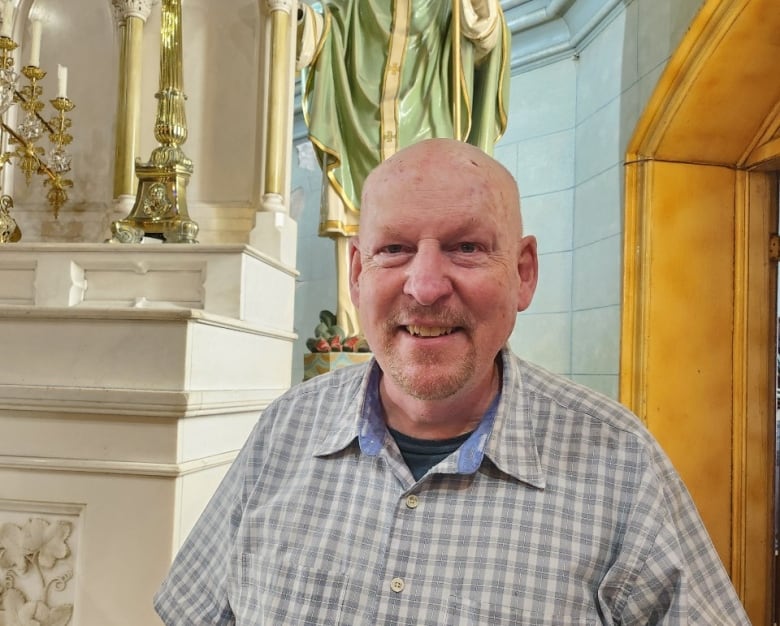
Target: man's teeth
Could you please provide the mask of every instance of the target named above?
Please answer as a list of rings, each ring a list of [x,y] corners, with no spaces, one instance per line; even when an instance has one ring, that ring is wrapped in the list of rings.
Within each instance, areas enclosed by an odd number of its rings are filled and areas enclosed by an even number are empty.
[[[426,326],[408,325],[407,329],[409,333],[416,336],[431,337],[436,337],[449,334],[455,330],[451,327],[434,327]]]

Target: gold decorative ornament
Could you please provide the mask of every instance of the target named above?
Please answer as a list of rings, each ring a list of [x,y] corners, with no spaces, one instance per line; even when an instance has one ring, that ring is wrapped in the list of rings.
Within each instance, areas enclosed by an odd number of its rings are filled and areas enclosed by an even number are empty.
[[[10,208],[13,207],[13,201],[11,197],[3,194],[0,198],[0,243],[18,242],[21,238],[21,230],[13,218],[10,213]]]
[[[71,157],[64,147],[71,143],[73,137],[66,131],[71,127],[72,121],[64,115],[76,106],[66,97],[60,96],[50,101],[54,109],[58,111],[57,115],[51,118],[49,125],[50,131],[49,135],[50,141],[54,144],[54,148],[50,151],[48,161],[52,171],[53,175],[43,183],[50,187],[47,197],[48,201],[55,209],[55,216],[62,205],[68,199],[64,189],[73,186],[73,181],[62,178],[62,173],[70,170]]]
[[[145,236],[161,239],[170,243],[197,243],[198,225],[188,215],[186,199],[186,188],[193,170],[192,162],[184,153],[181,147],[187,139],[187,128],[184,104],[186,97],[182,89],[182,57],[181,0],[163,0],[161,10],[161,48],[159,90],[156,96],[158,103],[154,134],[160,145],[152,151],[150,159],[147,163],[136,162],[135,170],[139,183],[135,203],[130,213],[125,219],[114,222],[111,227],[112,237],[109,241],[116,243],[140,243]]]
[[[29,185],[33,175],[39,168],[40,157],[44,152],[43,148],[39,148],[36,144],[44,132],[40,112],[45,105],[38,99],[42,94],[42,87],[37,84],[46,76],[46,72],[37,67],[27,65],[22,70],[22,74],[28,79],[29,83],[21,88],[19,98],[21,108],[25,111],[25,115],[17,130],[23,139],[18,139],[15,133],[10,142],[18,145],[15,152],[19,160],[18,163],[25,176],[25,181]]]
[[[47,199],[57,220],[60,208],[69,200],[66,189],[73,186],[73,181],[64,176],[71,170],[71,156],[65,148],[74,139],[67,131],[73,122],[66,116],[76,105],[62,93],[50,102],[57,113],[49,122],[40,115],[45,106],[41,99],[44,90],[39,83],[48,73],[35,65],[24,66],[20,73],[29,81],[17,90],[18,75],[14,69],[13,51],[19,46],[10,37],[3,35],[0,39],[0,125],[4,134],[9,134],[8,143],[16,148],[12,152],[6,151],[0,154],[0,170],[8,163],[15,161],[23,173],[27,184],[31,183],[34,174],[45,176],[44,184],[48,185]],[[17,103],[24,112],[23,119],[16,129],[7,124],[5,117],[8,110]],[[38,142],[45,133],[54,146],[47,156]],[[9,195],[9,201],[3,207],[5,220],[10,217],[9,207],[14,205]],[[20,239],[20,231],[16,231],[18,236],[10,242]],[[0,142],[4,142],[5,137],[0,137]]]

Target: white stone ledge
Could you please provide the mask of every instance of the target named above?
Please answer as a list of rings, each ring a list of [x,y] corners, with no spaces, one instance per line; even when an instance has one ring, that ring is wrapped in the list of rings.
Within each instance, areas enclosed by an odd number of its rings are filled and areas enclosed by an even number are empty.
[[[178,309],[201,310],[215,315],[292,333],[296,270],[245,244],[196,245],[150,244],[14,244],[0,247],[0,305],[54,309],[61,308],[109,310],[114,309]]]
[[[272,257],[247,244],[195,244],[197,245],[145,243],[139,244],[73,243],[15,243],[11,246],[5,246],[0,249],[0,253],[9,257],[48,254],[64,254],[81,257],[85,255],[108,254],[115,258],[130,257],[137,259],[140,252],[145,257],[156,255],[184,257],[246,255],[294,277],[298,275],[298,270],[281,263]]]
[[[24,470],[28,471],[100,474],[112,474],[170,478],[175,478],[215,468],[229,466],[237,455],[237,450],[179,463],[162,463],[126,461],[78,459],[0,455],[0,470]]]
[[[135,390],[192,393],[231,390],[279,389],[289,387],[292,366],[291,357],[295,333],[192,309],[77,309],[66,307],[0,307],[0,333],[3,337],[3,360],[0,364],[0,386],[36,386],[43,390],[60,387],[79,389]],[[195,404],[208,402],[208,398],[194,396],[186,401]],[[186,396],[170,396],[180,406]]]
[[[53,407],[48,410],[33,410],[17,407],[1,407],[0,414],[0,456],[37,459],[69,459],[70,465],[88,461],[169,465],[186,463],[236,450],[244,444],[249,433],[264,413],[256,407],[229,412],[192,415],[180,420],[175,414],[162,417],[138,414],[66,412]]]
[[[0,410],[12,410],[16,411],[117,416],[139,416],[157,418],[180,419],[240,412],[262,412],[273,400],[284,392],[286,388],[276,388],[192,391],[164,391],[137,389],[76,388],[70,387],[10,385],[0,385]]]
[[[43,307],[24,305],[0,304],[0,322],[7,320],[23,321],[28,320],[97,320],[142,322],[146,321],[193,322],[293,342],[298,338],[296,333],[242,321],[234,318],[206,312],[200,309],[178,308],[167,305],[150,304],[132,308],[94,305],[90,307]]]

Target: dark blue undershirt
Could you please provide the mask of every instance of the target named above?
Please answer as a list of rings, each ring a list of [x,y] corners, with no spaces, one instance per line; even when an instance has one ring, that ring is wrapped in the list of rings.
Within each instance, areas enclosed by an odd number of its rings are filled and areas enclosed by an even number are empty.
[[[470,436],[471,432],[447,439],[439,440],[430,440],[414,438],[388,427],[388,430],[393,437],[406,463],[417,481],[430,469],[459,448]]]

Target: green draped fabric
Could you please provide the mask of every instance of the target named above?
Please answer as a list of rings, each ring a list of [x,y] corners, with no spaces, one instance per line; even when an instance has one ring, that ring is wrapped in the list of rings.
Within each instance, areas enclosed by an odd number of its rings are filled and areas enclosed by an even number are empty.
[[[392,33],[407,33],[400,72],[400,89],[394,103],[397,117],[398,149],[430,137],[453,137],[452,48],[451,0],[327,0],[324,4],[324,32],[311,65],[303,70],[303,112],[316,153],[331,185],[353,216],[359,211],[361,189],[366,176],[381,161],[382,126],[379,111],[386,76],[388,51]],[[460,60],[462,75],[460,94],[462,114],[460,135],[489,153],[505,129],[509,82],[509,33],[502,14],[500,20],[501,35],[496,46],[475,66],[473,45],[462,37]],[[323,216],[320,234],[353,236],[357,220],[328,219]],[[409,20],[405,28],[400,24],[393,25],[394,9],[399,2],[410,2]]]

